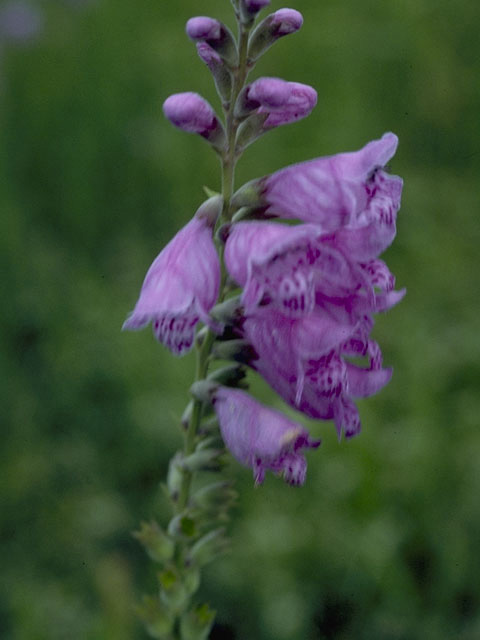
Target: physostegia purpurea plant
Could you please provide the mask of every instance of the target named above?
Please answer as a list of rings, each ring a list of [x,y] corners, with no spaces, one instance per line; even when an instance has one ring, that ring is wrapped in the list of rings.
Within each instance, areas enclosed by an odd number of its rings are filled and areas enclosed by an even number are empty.
[[[351,438],[361,431],[355,398],[373,395],[390,381],[392,370],[383,367],[380,346],[370,338],[374,313],[386,311],[402,299],[406,290],[394,291],[394,277],[379,256],[394,240],[403,181],[383,169],[395,152],[398,140],[391,132],[355,151],[314,159],[254,180],[234,191],[235,166],[244,149],[267,131],[309,116],[318,96],[312,87],[267,76],[248,83],[247,78],[255,63],[279,38],[299,31],[303,20],[299,11],[282,8],[256,23],[258,13],[269,4],[269,0],[232,0],[238,27],[237,40],[225,25],[210,17],[194,17],[187,22],[186,31],[213,77],[222,104],[223,118],[200,95],[190,92],[172,95],[164,102],[164,114],[177,128],[203,136],[221,160],[221,193],[211,195],[154,261],[146,275],[136,306],[123,327],[140,330],[151,323],[155,337],[177,357],[195,347],[197,355],[195,379],[182,421],[184,447],[171,459],[166,486],[174,515],[164,530],[156,522],[144,523],[136,534],[159,567],[160,596],[146,597],[139,611],[152,637],[188,640],[206,639],[214,619],[210,608],[195,602],[202,566],[224,551],[227,544],[224,521],[236,492],[222,479],[196,485],[197,473],[220,472],[224,446],[237,460],[253,470],[254,482],[260,485],[269,470],[291,485],[303,485],[307,467],[305,451],[320,446],[303,426],[277,411],[260,404],[247,392],[246,367],[256,370],[289,405],[312,419],[333,420],[339,437]]]

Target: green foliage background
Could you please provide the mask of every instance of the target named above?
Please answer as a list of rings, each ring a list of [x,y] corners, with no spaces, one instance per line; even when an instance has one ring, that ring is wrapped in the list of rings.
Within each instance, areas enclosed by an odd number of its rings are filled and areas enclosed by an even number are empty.
[[[229,0],[99,0],[82,4],[44,0],[45,28],[37,42],[25,47],[5,44],[1,51],[0,157],[1,375],[2,385],[0,638],[7,640],[124,640],[145,638],[131,608],[142,592],[155,589],[155,573],[130,533],[142,518],[168,516],[159,488],[170,456],[181,443],[177,425],[193,373],[193,357],[175,360],[146,333],[122,334],[119,328],[135,301],[146,269],[157,252],[190,217],[203,198],[201,186],[219,187],[218,161],[201,140],[173,129],[161,116],[161,102],[173,91],[196,90],[218,105],[208,74],[183,32],[189,16],[208,13],[232,23]],[[257,640],[439,640],[480,638],[480,479],[479,394],[480,372],[478,257],[479,238],[480,98],[480,4],[469,0],[364,0],[298,0],[294,4],[306,17],[303,31],[278,43],[254,71],[312,84],[319,92],[319,105],[308,120],[271,133],[249,150],[238,168],[238,184],[303,159],[354,149],[392,129],[401,139],[391,170],[406,179],[396,243],[385,256],[400,285],[409,288],[405,301],[377,323],[375,334],[396,374],[383,393],[360,404],[364,432],[351,442],[338,444],[331,423],[311,424],[312,432],[324,440],[320,450],[310,454],[307,486],[295,491],[271,476],[262,488],[254,490],[251,473],[232,461],[227,472],[237,480],[241,498],[232,520],[233,552],[207,570],[200,594],[218,610],[218,623],[211,637]],[[262,400],[281,406],[265,385],[255,386]]]

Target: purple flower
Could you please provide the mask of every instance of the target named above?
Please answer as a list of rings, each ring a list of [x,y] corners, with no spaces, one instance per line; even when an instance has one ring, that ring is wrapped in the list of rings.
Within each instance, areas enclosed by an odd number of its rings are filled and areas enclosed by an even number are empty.
[[[182,355],[191,349],[193,344],[195,327],[199,320],[207,324],[211,322],[208,314],[218,298],[220,282],[220,266],[218,257],[212,238],[212,230],[221,207],[221,198],[215,197],[203,203],[193,218],[170,242],[156,258],[147,273],[135,308],[124,324],[123,329],[140,330],[152,321],[154,336],[176,355]]]
[[[310,86],[294,82],[288,82],[279,78],[262,77],[246,87],[243,96],[243,113],[255,111],[259,114],[266,114],[267,116],[262,125],[263,129],[268,129],[290,123],[308,116],[317,103],[317,92]]]
[[[295,218],[318,225],[324,231],[334,233],[335,240],[360,260],[368,260],[379,255],[392,242],[396,232],[396,215],[400,205],[403,182],[400,177],[390,175],[382,169],[395,152],[399,140],[393,133],[387,133],[380,139],[369,143],[359,151],[320,158],[288,167],[262,179],[249,183],[240,189],[234,197],[234,206],[253,205],[265,207],[267,215],[285,218]]]
[[[390,380],[391,369],[383,369],[380,348],[368,337],[373,325],[372,313],[389,309],[402,298],[405,291],[393,292],[394,278],[382,260],[374,259],[364,263],[353,260],[332,240],[331,234],[323,234],[317,225],[300,225],[295,227],[265,222],[240,222],[232,227],[226,241],[225,262],[230,275],[244,288],[242,299],[247,313],[243,325],[243,337],[249,341],[258,356],[251,364],[288,403],[313,418],[335,419],[339,436],[342,431],[349,437],[358,433],[360,426],[358,413],[352,398],[373,395]],[[358,367],[344,358],[357,356],[369,358],[368,367]]]
[[[12,1],[4,6],[0,11],[0,37],[3,36],[8,40],[20,42],[26,42],[31,41],[37,37],[41,31],[43,26],[43,17],[39,10],[29,4],[19,1]]]
[[[265,222],[239,222],[231,227],[225,246],[225,263],[232,278],[243,288],[242,300],[248,312],[260,305],[268,304],[290,317],[301,317],[310,313],[318,306],[320,300],[331,298],[348,301],[349,309],[358,309],[358,315],[385,310],[398,301],[393,294],[401,296],[401,292],[393,292],[394,278],[384,263],[376,258],[365,263],[354,261],[331,234],[323,234],[317,225],[289,226]]]
[[[325,420],[334,419],[339,439],[343,432],[348,439],[360,432],[360,418],[353,398],[372,396],[389,382],[393,371],[389,368],[382,368],[381,352],[377,344],[368,338],[370,323],[368,317],[363,325],[360,321],[355,325],[343,324],[335,318],[337,310],[331,308],[335,303],[325,304],[324,312],[298,319],[290,318],[273,309],[261,308],[246,318],[243,325],[244,336],[252,345],[259,357],[250,364],[288,404],[312,418]],[[353,356],[367,356],[369,360],[368,367],[360,367],[344,359]],[[345,315],[345,309],[340,309],[339,316]]]
[[[279,37],[293,33],[299,30],[303,23],[303,17],[301,13],[293,9],[285,8],[277,11],[271,15],[271,23],[275,28],[277,37]]]
[[[305,428],[289,419],[281,413],[261,405],[245,392],[224,387],[219,387],[213,394],[212,400],[218,418],[223,439],[230,452],[240,463],[253,468],[255,483],[262,484],[267,469],[282,475],[290,485],[302,485],[305,480],[307,465],[302,449],[319,447],[320,441],[311,441]]]

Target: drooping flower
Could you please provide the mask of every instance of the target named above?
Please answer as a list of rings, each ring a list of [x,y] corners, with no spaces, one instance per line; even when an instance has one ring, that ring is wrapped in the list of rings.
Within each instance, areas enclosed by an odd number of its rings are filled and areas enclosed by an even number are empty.
[[[193,344],[195,327],[199,320],[210,324],[208,314],[218,298],[220,282],[220,267],[219,260],[212,238],[212,230],[222,205],[221,197],[213,197],[205,202],[198,210],[190,222],[181,230],[175,236],[156,258],[147,273],[136,306],[124,324],[123,329],[140,330],[151,322],[155,337],[176,355],[182,355],[190,350]]]
[[[380,348],[368,337],[373,325],[372,313],[388,309],[402,298],[406,291],[394,292],[394,277],[383,262],[377,259],[362,264],[350,259],[332,241],[331,234],[323,234],[317,225],[288,226],[275,223],[257,222],[239,222],[230,229],[225,248],[225,263],[230,274],[244,289],[242,296],[247,315],[242,325],[243,336],[253,347],[258,357],[250,363],[288,403],[313,418],[335,419],[339,435],[343,431],[348,438],[359,432],[360,422],[353,398],[373,395],[390,380],[391,370],[382,368]],[[368,356],[368,366],[359,367],[345,359]]]
[[[280,412],[266,407],[256,401],[248,393],[224,387],[218,387],[211,397],[225,444],[235,458],[241,463],[253,469],[255,481],[258,485],[264,481],[266,469],[282,475],[290,485],[303,485],[308,465],[301,449],[317,448],[321,441],[312,441],[306,429]]]
[[[279,78],[267,77],[262,77],[245,87],[237,102],[236,111],[237,115],[244,116],[254,112],[258,114],[265,114],[266,117],[262,119],[262,129],[268,129],[297,121],[308,116],[316,105],[317,99],[317,92],[310,86],[294,82],[289,82]]]
[[[380,139],[371,142],[358,151],[320,158],[291,166],[265,177],[246,184],[234,195],[233,202],[235,206],[262,206],[268,216],[295,219],[316,224],[325,232],[329,232],[358,259],[368,260],[378,256],[392,242],[396,232],[396,217],[400,204],[403,181],[398,176],[390,175],[382,168],[394,156],[399,139],[392,133],[387,133]]]
[[[360,419],[353,398],[372,396],[389,382],[393,371],[389,368],[382,368],[381,352],[377,344],[369,339],[361,323],[351,326],[335,322],[334,317],[320,314],[298,319],[288,318],[274,309],[260,308],[244,320],[243,327],[244,336],[252,345],[258,357],[252,361],[251,365],[287,403],[311,418],[325,420],[334,419],[339,439],[343,432],[348,439],[360,432]],[[356,366],[344,358],[367,355],[370,363],[365,367]]]

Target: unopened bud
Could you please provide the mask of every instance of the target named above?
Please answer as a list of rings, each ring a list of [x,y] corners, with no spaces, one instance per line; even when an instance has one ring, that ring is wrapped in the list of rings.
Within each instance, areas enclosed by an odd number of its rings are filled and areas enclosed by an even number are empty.
[[[183,454],[177,453],[170,461],[167,476],[167,484],[168,492],[172,500],[176,502],[180,494],[183,480],[183,470],[181,465]]]
[[[187,604],[189,599],[189,595],[181,576],[176,567],[173,565],[158,574],[158,579],[161,587],[160,594],[161,601],[176,613],[182,612]]]
[[[133,536],[144,546],[149,556],[156,562],[161,563],[167,561],[173,556],[174,548],[174,542],[162,529],[154,520],[150,523],[142,522],[139,531],[133,532]]]
[[[181,640],[207,640],[209,634],[214,622],[215,612],[209,608],[207,604],[196,606],[196,607],[182,616],[180,624]]]
[[[210,532],[198,540],[191,548],[187,558],[187,565],[193,564],[200,567],[207,564],[218,556],[226,551],[229,545],[228,541],[224,536],[225,530],[223,527]]]
[[[168,528],[168,533],[175,538],[188,539],[194,538],[197,534],[197,529],[195,521],[192,518],[185,514],[180,514],[171,519]]]
[[[258,178],[248,182],[235,192],[231,200],[231,205],[235,208],[247,207],[254,208],[265,206],[266,202],[263,198],[263,194],[265,193],[265,185],[264,187],[265,178]]]
[[[223,367],[209,374],[208,379],[221,385],[236,388],[249,388],[245,381],[246,376],[246,372],[243,366],[239,363]]]
[[[221,303],[216,305],[211,309],[210,313],[213,318],[224,324],[233,324],[243,316],[243,306],[240,300],[240,296],[234,296]]]
[[[235,339],[224,342],[217,342],[214,346],[212,352],[213,356],[217,359],[224,360],[233,360],[243,364],[250,365],[253,361],[258,359],[258,356],[251,344],[242,339]]]
[[[261,10],[270,4],[270,0],[240,0],[239,4],[242,20],[248,24],[250,23]]]
[[[198,490],[192,497],[192,501],[193,507],[202,510],[209,512],[211,511],[216,512],[228,508],[235,500],[238,496],[238,493],[232,488],[230,483],[226,482],[217,482],[205,486]]]
[[[232,88],[232,75],[220,56],[207,42],[202,41],[197,43],[197,51],[200,58],[208,67],[213,77],[217,91],[221,98],[224,105],[228,105],[230,100]]]
[[[194,453],[184,458],[182,462],[182,467],[189,472],[204,471],[218,471],[221,467],[220,456],[222,455],[223,451],[219,449],[197,449]]]
[[[205,42],[226,62],[231,66],[235,65],[237,60],[237,49],[234,38],[229,29],[222,23],[215,19],[204,16],[200,16],[189,19],[186,25],[186,32],[189,38],[197,42]]]
[[[169,635],[173,628],[174,620],[173,614],[166,605],[157,598],[150,596],[144,596],[142,600],[142,604],[136,607],[136,613],[145,625],[150,636],[158,640],[165,640]]]
[[[206,220],[211,228],[215,227],[216,222],[222,211],[223,205],[223,197],[220,195],[214,195],[204,202],[195,213],[195,217],[199,219]]]
[[[218,386],[218,384],[211,381],[205,380],[201,380],[196,382],[191,386],[190,391],[191,395],[198,401],[203,402],[210,403],[212,395],[215,390]]]
[[[255,61],[271,46],[280,38],[295,32],[299,30],[303,23],[303,17],[297,10],[284,8],[279,10],[268,16],[256,27],[251,36],[249,42],[248,56],[251,61]]]
[[[222,126],[210,104],[198,94],[193,92],[185,92],[183,93],[173,94],[166,99],[163,105],[164,116],[175,126],[187,132],[199,134],[212,144],[212,146],[218,150],[222,149],[225,143],[225,134]]]

